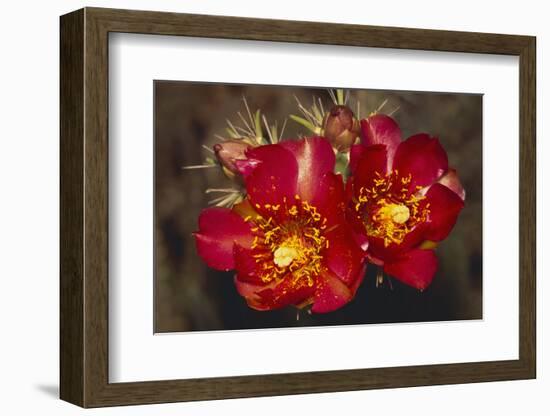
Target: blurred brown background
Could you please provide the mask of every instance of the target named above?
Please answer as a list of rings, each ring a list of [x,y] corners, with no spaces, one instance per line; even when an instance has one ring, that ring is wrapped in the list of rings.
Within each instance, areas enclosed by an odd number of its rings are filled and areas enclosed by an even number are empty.
[[[370,267],[364,282],[352,302],[336,312],[320,315],[301,313],[297,321],[297,310],[291,307],[276,311],[258,312],[250,309],[235,290],[231,272],[219,272],[208,268],[197,255],[191,233],[197,229],[198,214],[214,196],[203,193],[205,189],[231,186],[219,169],[182,170],[183,166],[201,164],[209,154],[201,145],[212,146],[216,141],[214,134],[224,135],[227,118],[236,123],[238,110],[244,114],[243,95],[253,110],[260,108],[270,123],[277,121],[280,127],[288,114],[298,114],[294,94],[308,108],[313,96],[321,98],[326,108],[330,108],[331,101],[326,89],[193,83],[155,80],[155,282],[155,332],[245,329],[280,327],[427,321],[482,319],[482,95],[464,94],[363,90],[350,90],[351,106],[355,110],[355,101],[360,100],[362,118],[388,100],[381,112],[388,113],[399,107],[393,116],[402,128],[404,138],[416,133],[425,132],[438,137],[448,153],[450,166],[456,167],[466,191],[466,204],[452,233],[438,248],[439,268],[431,286],[421,293],[392,279],[393,288],[386,282],[382,287],[375,288],[376,267]],[[288,120],[284,137],[295,137],[308,132],[294,121]]]

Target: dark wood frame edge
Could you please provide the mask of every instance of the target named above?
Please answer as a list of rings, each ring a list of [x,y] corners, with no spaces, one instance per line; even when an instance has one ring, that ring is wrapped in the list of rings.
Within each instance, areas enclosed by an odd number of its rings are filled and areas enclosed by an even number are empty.
[[[83,407],[92,407],[340,391],[524,379],[536,378],[536,288],[535,264],[536,210],[535,171],[536,41],[534,37],[523,36],[287,21],[93,8],[85,8],[60,17],[60,146],[60,236],[60,398]],[[119,32],[342,45],[515,55],[520,59],[520,214],[519,327],[520,339],[519,360],[347,370],[336,371],[125,383],[108,383],[108,52],[108,32]]]

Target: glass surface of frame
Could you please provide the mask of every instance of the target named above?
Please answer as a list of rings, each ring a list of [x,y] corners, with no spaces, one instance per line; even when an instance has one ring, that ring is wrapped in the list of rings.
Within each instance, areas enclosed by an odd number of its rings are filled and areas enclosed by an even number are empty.
[[[518,238],[504,241],[500,237],[501,223],[508,221],[507,233],[518,237],[519,192],[498,192],[504,184],[518,190],[519,155],[516,151],[518,116],[518,61],[515,57],[367,48],[350,48],[312,45],[113,34],[111,38],[111,122],[110,138],[111,176],[111,242],[110,300],[111,377],[113,381],[130,381],[192,377],[291,372],[441,363],[486,361],[494,359],[514,359],[518,357],[518,279],[512,271],[518,268]],[[483,126],[479,125],[477,134],[483,135],[483,231],[480,213],[473,243],[483,232],[484,278],[483,318],[478,314],[473,321],[436,322],[401,325],[329,326],[258,331],[199,333],[158,333],[154,335],[154,300],[155,252],[157,263],[165,257],[157,248],[159,236],[154,214],[155,170],[167,167],[157,160],[154,167],[155,135],[161,126],[155,125],[155,80],[218,82],[291,85],[314,85],[322,87],[378,88],[411,91],[446,91],[458,94],[483,94]],[[186,162],[180,161],[166,168],[189,180],[188,192],[203,194],[205,185],[196,172],[182,170]],[[258,71],[248,66],[246,58],[258,61],[295,62],[294,66]],[[471,140],[472,148],[459,150],[462,158],[482,162],[481,140]],[[189,235],[197,226],[197,213],[179,206],[179,221],[189,221]],[[320,345],[304,356],[293,356],[297,336],[300,344]],[[181,129],[170,132],[170,139],[197,141],[192,134]],[[198,288],[209,283],[203,280],[191,290],[191,300],[206,303]],[[350,354],[330,354],[335,342],[345,343]],[[346,79],[338,81],[334,76],[343,61],[347,63]],[[214,63],[230,59],[237,63],[222,72]],[[323,59],[324,65],[312,73],[306,63]],[[183,103],[192,96],[183,92],[181,115],[174,108],[176,120],[185,117]],[[210,279],[227,279],[223,291],[231,290],[231,277],[205,275]],[[429,119],[435,114],[425,114],[419,105],[414,112]],[[192,266],[181,257],[176,265],[183,268]],[[201,106],[198,100],[189,111],[196,115]],[[415,340],[403,351],[401,339]],[[176,198],[163,195],[173,210]],[[144,350],[156,358],[143,363]],[[192,244],[186,253],[199,260]],[[172,149],[168,153],[172,162],[178,150]],[[204,361],[193,358],[202,354],[210,358]],[[219,117],[218,109],[205,117]],[[192,165],[200,163],[200,159],[186,160]],[[481,184],[477,181],[479,196],[481,204]],[[221,352],[215,347],[221,343],[225,346]],[[503,116],[509,121],[505,124],[499,123]],[[362,68],[370,68],[368,78]],[[426,121],[415,129],[429,126]],[[185,347],[187,359],[180,354]],[[143,56],[153,57],[144,63]],[[220,117],[222,123],[231,116]]]

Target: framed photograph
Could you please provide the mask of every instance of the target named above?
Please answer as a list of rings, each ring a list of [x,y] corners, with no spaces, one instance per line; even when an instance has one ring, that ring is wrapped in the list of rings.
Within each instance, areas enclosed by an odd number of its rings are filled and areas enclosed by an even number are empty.
[[[92,407],[524,379],[536,377],[535,288],[535,37],[90,8],[61,16],[61,399],[85,407]]]

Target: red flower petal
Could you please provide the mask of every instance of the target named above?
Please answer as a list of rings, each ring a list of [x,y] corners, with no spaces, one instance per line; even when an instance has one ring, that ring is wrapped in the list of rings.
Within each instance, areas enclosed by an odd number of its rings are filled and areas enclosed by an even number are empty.
[[[464,205],[464,201],[454,192],[447,187],[438,183],[430,187],[426,195],[426,200],[429,205],[430,214],[429,215],[429,229],[424,236],[426,240],[440,241],[446,238],[454,226],[458,216]]]
[[[319,191],[319,178],[323,177],[325,173],[332,172],[335,164],[335,155],[331,145],[325,138],[317,137],[310,137],[300,140],[289,140],[283,141],[279,144],[293,153],[298,164],[298,175],[297,192],[303,200],[311,202]]]
[[[261,279],[261,264],[253,257],[254,251],[243,247],[235,243],[234,248],[234,269],[236,270],[238,279],[241,281],[255,284],[264,285],[264,283]]]
[[[233,162],[236,169],[242,176],[246,178],[247,177],[258,167],[261,162],[259,160],[251,158],[247,158],[240,160],[236,160]]]
[[[250,247],[253,237],[250,227],[241,217],[230,210],[225,208],[209,208],[202,211],[199,217],[199,231],[194,234],[198,254],[210,267],[220,270],[229,270],[234,268],[233,249],[234,244],[237,243],[244,247]]]
[[[400,244],[391,243],[386,247],[382,238],[372,237],[368,237],[369,243],[368,250],[368,254],[384,262],[388,261],[392,261],[402,256],[402,254],[407,252],[427,239],[426,234],[430,227],[429,223],[421,223],[408,233]]]
[[[349,165],[350,171],[352,175],[354,174],[357,168],[357,166],[363,155],[363,154],[367,148],[367,146],[361,144],[357,144],[350,147],[350,160]]]
[[[429,286],[432,281],[437,269],[437,257],[432,250],[427,250],[415,249],[406,253],[399,259],[393,262],[384,264],[384,272],[406,284],[422,291]]]
[[[315,292],[313,305],[311,311],[317,313],[324,313],[331,312],[340,308],[349,302],[354,297],[354,292],[332,273],[327,269],[320,274]]]
[[[284,198],[293,199],[297,189],[298,167],[296,159],[292,153],[281,145],[266,145],[250,149],[246,154],[248,158],[258,161],[256,165],[245,178],[247,192],[252,204],[257,210],[261,212],[265,204],[281,204]]]
[[[376,114],[365,119],[361,120],[362,142],[366,146],[377,144],[381,144],[386,145],[388,165],[392,167],[392,163],[395,152],[402,139],[402,133],[397,123],[389,116],[382,114]]]
[[[359,233],[355,230],[362,230],[362,228],[355,228],[352,232],[353,237],[357,245],[365,252],[367,251],[369,246],[369,242],[368,238],[365,234]],[[355,227],[355,224],[352,226]]]
[[[465,191],[458,177],[457,173],[455,169],[449,169],[447,173],[441,177],[437,182],[441,184],[452,190],[454,192],[463,200],[465,200]]]
[[[410,174],[412,178],[410,186],[410,190],[416,190],[416,187],[424,187],[430,185],[438,180],[448,169],[448,163],[447,154],[440,144],[438,138],[431,138],[426,134],[419,134],[410,137],[399,145],[396,151],[393,163],[393,170],[398,170],[400,177],[406,177]]]
[[[244,298],[250,308],[261,311],[265,311],[270,309],[269,305],[261,303],[261,297],[256,293],[265,288],[264,286],[257,285],[242,281],[236,276],[234,280],[235,285],[238,292]]]
[[[342,224],[326,234],[326,236],[329,242],[329,246],[324,253],[326,265],[333,273],[347,285],[350,286],[358,279],[361,271],[365,254],[357,244],[351,231],[347,225]]]
[[[359,272],[355,281],[350,287],[351,293],[352,293],[352,297],[354,297],[365,276],[367,267],[367,262],[365,261]]]
[[[302,304],[314,295],[315,285],[311,286],[311,287],[304,283],[296,282],[293,275],[289,274],[275,284],[271,284],[268,288],[265,288],[255,293],[260,297],[259,303],[264,307],[268,307],[270,310],[282,308],[286,306]]]
[[[387,172],[386,169],[387,162],[386,153],[386,149],[384,145],[373,145],[366,147],[362,152],[361,157],[358,161],[353,176],[354,193],[358,196],[361,186],[369,189],[373,187],[375,179],[385,176]]]
[[[342,176],[330,172],[319,178],[317,178],[318,184],[317,191],[313,198],[310,202],[312,206],[316,207],[318,211],[323,217],[327,218],[327,224],[334,224],[343,221],[345,206],[345,202],[346,198],[344,188]]]

